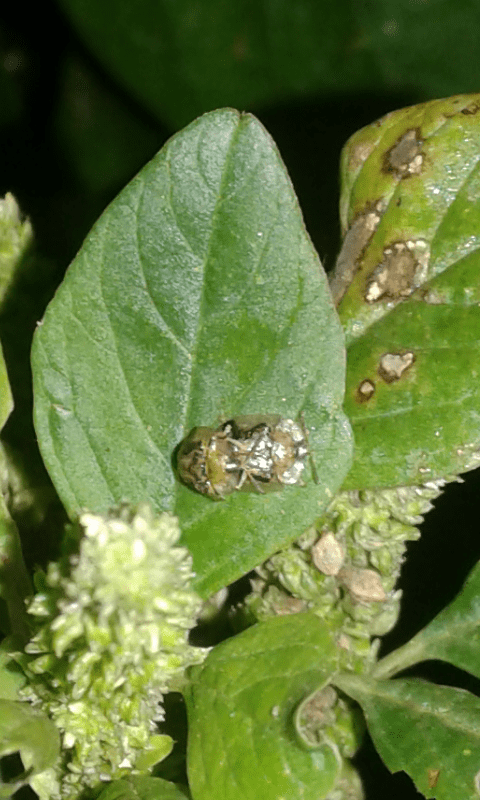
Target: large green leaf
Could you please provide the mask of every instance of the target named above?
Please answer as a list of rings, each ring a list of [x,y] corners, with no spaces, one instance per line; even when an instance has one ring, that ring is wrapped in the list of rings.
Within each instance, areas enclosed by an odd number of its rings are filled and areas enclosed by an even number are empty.
[[[343,189],[341,204],[342,226],[346,234],[332,285],[348,340],[346,410],[354,427],[356,457],[345,487],[352,488],[423,483],[433,478],[449,477],[478,465],[480,442],[480,95],[465,95],[397,111],[352,136],[344,151],[342,165]]]
[[[150,501],[156,509],[178,513],[184,538],[194,558],[199,590],[207,594],[237,577],[296,536],[325,508],[349,468],[351,443],[349,426],[341,409],[344,375],[343,336],[319,261],[305,230],[295,196],[276,147],[256,119],[225,109],[205,116],[174,137],[109,207],[90,234],[49,307],[35,338],[33,353],[36,427],[41,450],[54,483],[72,516],[84,507],[101,512],[120,500]],[[303,413],[315,469],[307,469],[306,485],[264,495],[238,492],[217,503],[182,486],[174,477],[171,461],[176,444],[196,425],[213,425],[238,414],[270,413],[297,419]]]
[[[177,127],[202,112],[228,104],[249,109],[307,93],[327,93],[357,90],[398,92],[405,88],[419,97],[443,96],[460,91],[474,91],[479,83],[480,44],[476,31],[480,23],[480,10],[475,0],[439,0],[435,3],[407,3],[403,0],[330,3],[326,0],[298,0],[282,3],[269,0],[238,0],[234,3],[208,0],[193,4],[188,0],[136,0],[63,0],[62,4],[87,42],[112,73],[157,116]]]
[[[417,679],[386,681],[375,681],[351,675],[343,675],[334,682],[360,704],[365,714],[370,734],[381,757],[392,772],[404,770],[412,777],[419,791],[429,798],[440,800],[477,800],[480,789],[480,766],[478,756],[480,745],[480,699],[463,690],[431,684]]]
[[[312,614],[298,614],[293,616],[274,617],[217,646],[195,674],[187,704],[189,720],[188,766],[189,782],[194,800],[238,800],[239,796],[245,800],[276,800],[280,797],[320,800],[330,792],[339,774],[340,766],[333,748],[326,744],[316,749],[305,748],[294,734],[293,712],[303,698],[325,684],[336,669],[338,656],[334,638],[325,623]]]
[[[431,659],[438,659],[450,662],[456,666],[467,671],[480,678],[480,562],[472,571],[457,597],[424,628],[405,645],[388,655],[379,662],[374,671],[376,677],[389,676],[418,662]]]

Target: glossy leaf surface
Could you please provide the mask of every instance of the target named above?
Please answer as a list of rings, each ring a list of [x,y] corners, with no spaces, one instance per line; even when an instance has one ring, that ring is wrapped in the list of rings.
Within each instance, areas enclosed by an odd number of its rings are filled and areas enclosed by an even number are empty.
[[[478,758],[480,742],[480,700],[468,692],[450,687],[439,686],[418,680],[371,681],[353,676],[344,677],[336,683],[359,703],[366,716],[369,731],[376,747],[387,767],[393,772],[404,770],[412,777],[418,790],[427,798],[439,800],[474,800],[478,797],[480,776]]]
[[[354,428],[357,455],[345,487],[352,488],[422,483],[433,478],[450,477],[478,465],[480,441],[480,250],[480,149],[480,95],[464,95],[397,111],[355,134],[344,149],[342,166],[343,186],[341,205],[342,226],[346,234],[332,285],[348,341],[346,409]]]
[[[326,683],[338,664],[334,639],[326,625],[314,615],[298,614],[272,618],[217,646],[195,673],[187,703],[189,719],[188,773],[193,797],[197,800],[208,800],[214,796],[220,800],[256,800],[260,796],[268,800],[276,800],[280,797],[297,797],[306,800],[320,800],[330,792],[336,781],[340,768],[332,748],[327,745],[314,749],[304,748],[294,733],[293,712],[303,698]]]
[[[83,507],[99,512],[121,500],[148,501],[157,509],[176,512],[198,576],[197,589],[207,594],[243,574],[300,533],[323,510],[342,481],[350,463],[351,432],[341,408],[344,376],[343,336],[319,260],[306,233],[294,192],[274,144],[260,124],[253,118],[228,110],[208,114],[177,135],[116,199],[95,226],[69,270],[36,335],[33,354],[36,429],[42,453],[56,487],[72,516]],[[214,425],[237,415],[260,413],[305,420],[311,458],[303,487],[293,486],[272,494],[235,493],[218,503],[183,486],[176,480],[172,468],[173,451],[186,434],[197,425]]]

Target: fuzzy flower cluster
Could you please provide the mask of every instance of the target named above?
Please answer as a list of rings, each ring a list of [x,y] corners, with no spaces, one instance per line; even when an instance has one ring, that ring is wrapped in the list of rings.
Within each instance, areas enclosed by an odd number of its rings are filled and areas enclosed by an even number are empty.
[[[350,655],[363,661],[375,660],[377,644],[371,645],[371,637],[383,635],[392,628],[398,617],[401,593],[395,588],[403,561],[407,542],[419,538],[418,526],[432,506],[432,501],[441,491],[444,481],[437,481],[425,485],[390,489],[339,493],[324,516],[294,544],[274,555],[257,570],[258,577],[252,582],[253,593],[246,600],[247,611],[256,619],[276,614],[294,613],[313,608],[341,634],[340,642],[348,661]]]
[[[28,659],[24,667],[30,681],[24,697],[48,713],[62,733],[65,759],[59,779],[61,798],[78,796],[82,788],[120,777],[127,772],[142,772],[167,755],[171,747],[171,738],[155,734],[155,722],[163,718],[162,701],[165,692],[181,685],[185,668],[204,659],[205,651],[188,645],[187,638],[200,610],[201,601],[191,587],[193,572],[189,552],[177,544],[180,534],[177,519],[166,512],[155,517],[147,506],[135,508],[124,506],[107,517],[84,513],[78,523],[70,528],[64,557],[37,576],[37,593],[30,606],[35,633],[27,647]]]

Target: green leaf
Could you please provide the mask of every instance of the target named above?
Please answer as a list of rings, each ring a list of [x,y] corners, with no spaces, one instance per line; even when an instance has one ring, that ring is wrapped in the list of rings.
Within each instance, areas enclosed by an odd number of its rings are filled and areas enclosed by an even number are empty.
[[[16,702],[1,699],[0,704],[0,757],[19,752],[26,772],[14,784],[0,784],[0,797],[8,797],[34,775],[40,774],[52,766],[58,757],[60,744],[58,731],[51,721],[25,703]]]
[[[0,430],[3,428],[13,408],[13,401],[5,362],[2,349],[0,344]]]
[[[425,660],[436,659],[446,661],[480,678],[480,562],[470,574],[462,589],[452,603],[443,610],[424,628],[405,645],[379,661],[374,671],[375,678],[389,676],[414,664]]]
[[[15,661],[13,661],[9,651],[13,649],[11,639],[4,639],[0,645],[0,699],[11,700],[18,700],[18,691],[25,685],[26,681],[25,675]]]
[[[337,652],[334,638],[326,624],[313,614],[297,614],[292,616],[274,617],[217,646],[193,675],[193,681],[187,700],[189,723],[189,738],[187,756],[190,787],[195,800],[237,800],[241,797],[245,800],[276,800],[280,797],[319,800],[327,795],[334,785],[341,769],[333,748],[326,744],[316,749],[304,748],[293,727],[293,715],[296,708],[307,695],[326,684],[337,666]]]
[[[412,777],[418,789],[425,797],[440,800],[477,800],[480,790],[480,767],[478,756],[480,745],[480,699],[463,690],[431,684],[417,679],[386,681],[374,681],[343,673],[334,683],[360,703],[365,714],[370,734],[381,757],[392,772],[404,770]]]
[[[480,278],[480,152],[477,144],[480,127],[480,95],[465,95],[397,111],[355,134],[346,145],[342,161],[343,192],[341,202],[342,225],[346,234],[331,287],[348,337],[346,408],[354,429],[357,457],[344,487],[349,488],[418,484],[437,478],[447,478],[478,465],[480,438]]]
[[[132,776],[131,778],[114,781],[107,786],[98,796],[98,800],[185,800],[185,797],[189,797],[188,792],[181,787],[160,778],[139,776]]]
[[[156,510],[171,510],[179,516],[183,537],[194,558],[198,590],[206,595],[233,580],[293,539],[324,509],[345,476],[350,461],[351,433],[341,408],[344,374],[343,336],[318,258],[305,231],[295,195],[274,144],[255,118],[225,109],[205,116],[176,136],[107,209],[90,234],[50,306],[34,339],[33,358],[36,427],[40,448],[53,482],[72,516],[83,507],[101,513],[120,500],[149,501]],[[217,504],[178,483],[172,471],[172,452],[194,425],[213,425],[238,414],[272,413],[295,419],[302,414],[309,433],[309,447],[319,481],[307,474],[306,485],[264,495],[237,492]]]

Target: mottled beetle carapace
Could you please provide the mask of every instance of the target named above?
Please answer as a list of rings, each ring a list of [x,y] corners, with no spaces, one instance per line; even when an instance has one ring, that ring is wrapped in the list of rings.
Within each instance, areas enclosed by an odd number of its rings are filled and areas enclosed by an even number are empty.
[[[217,428],[201,427],[194,428],[178,447],[176,468],[180,480],[191,488],[214,499],[221,499],[235,491],[256,491],[263,493],[290,485],[302,485],[302,474],[305,468],[308,451],[305,433],[297,422],[279,415],[255,415],[238,416],[225,422]]]

